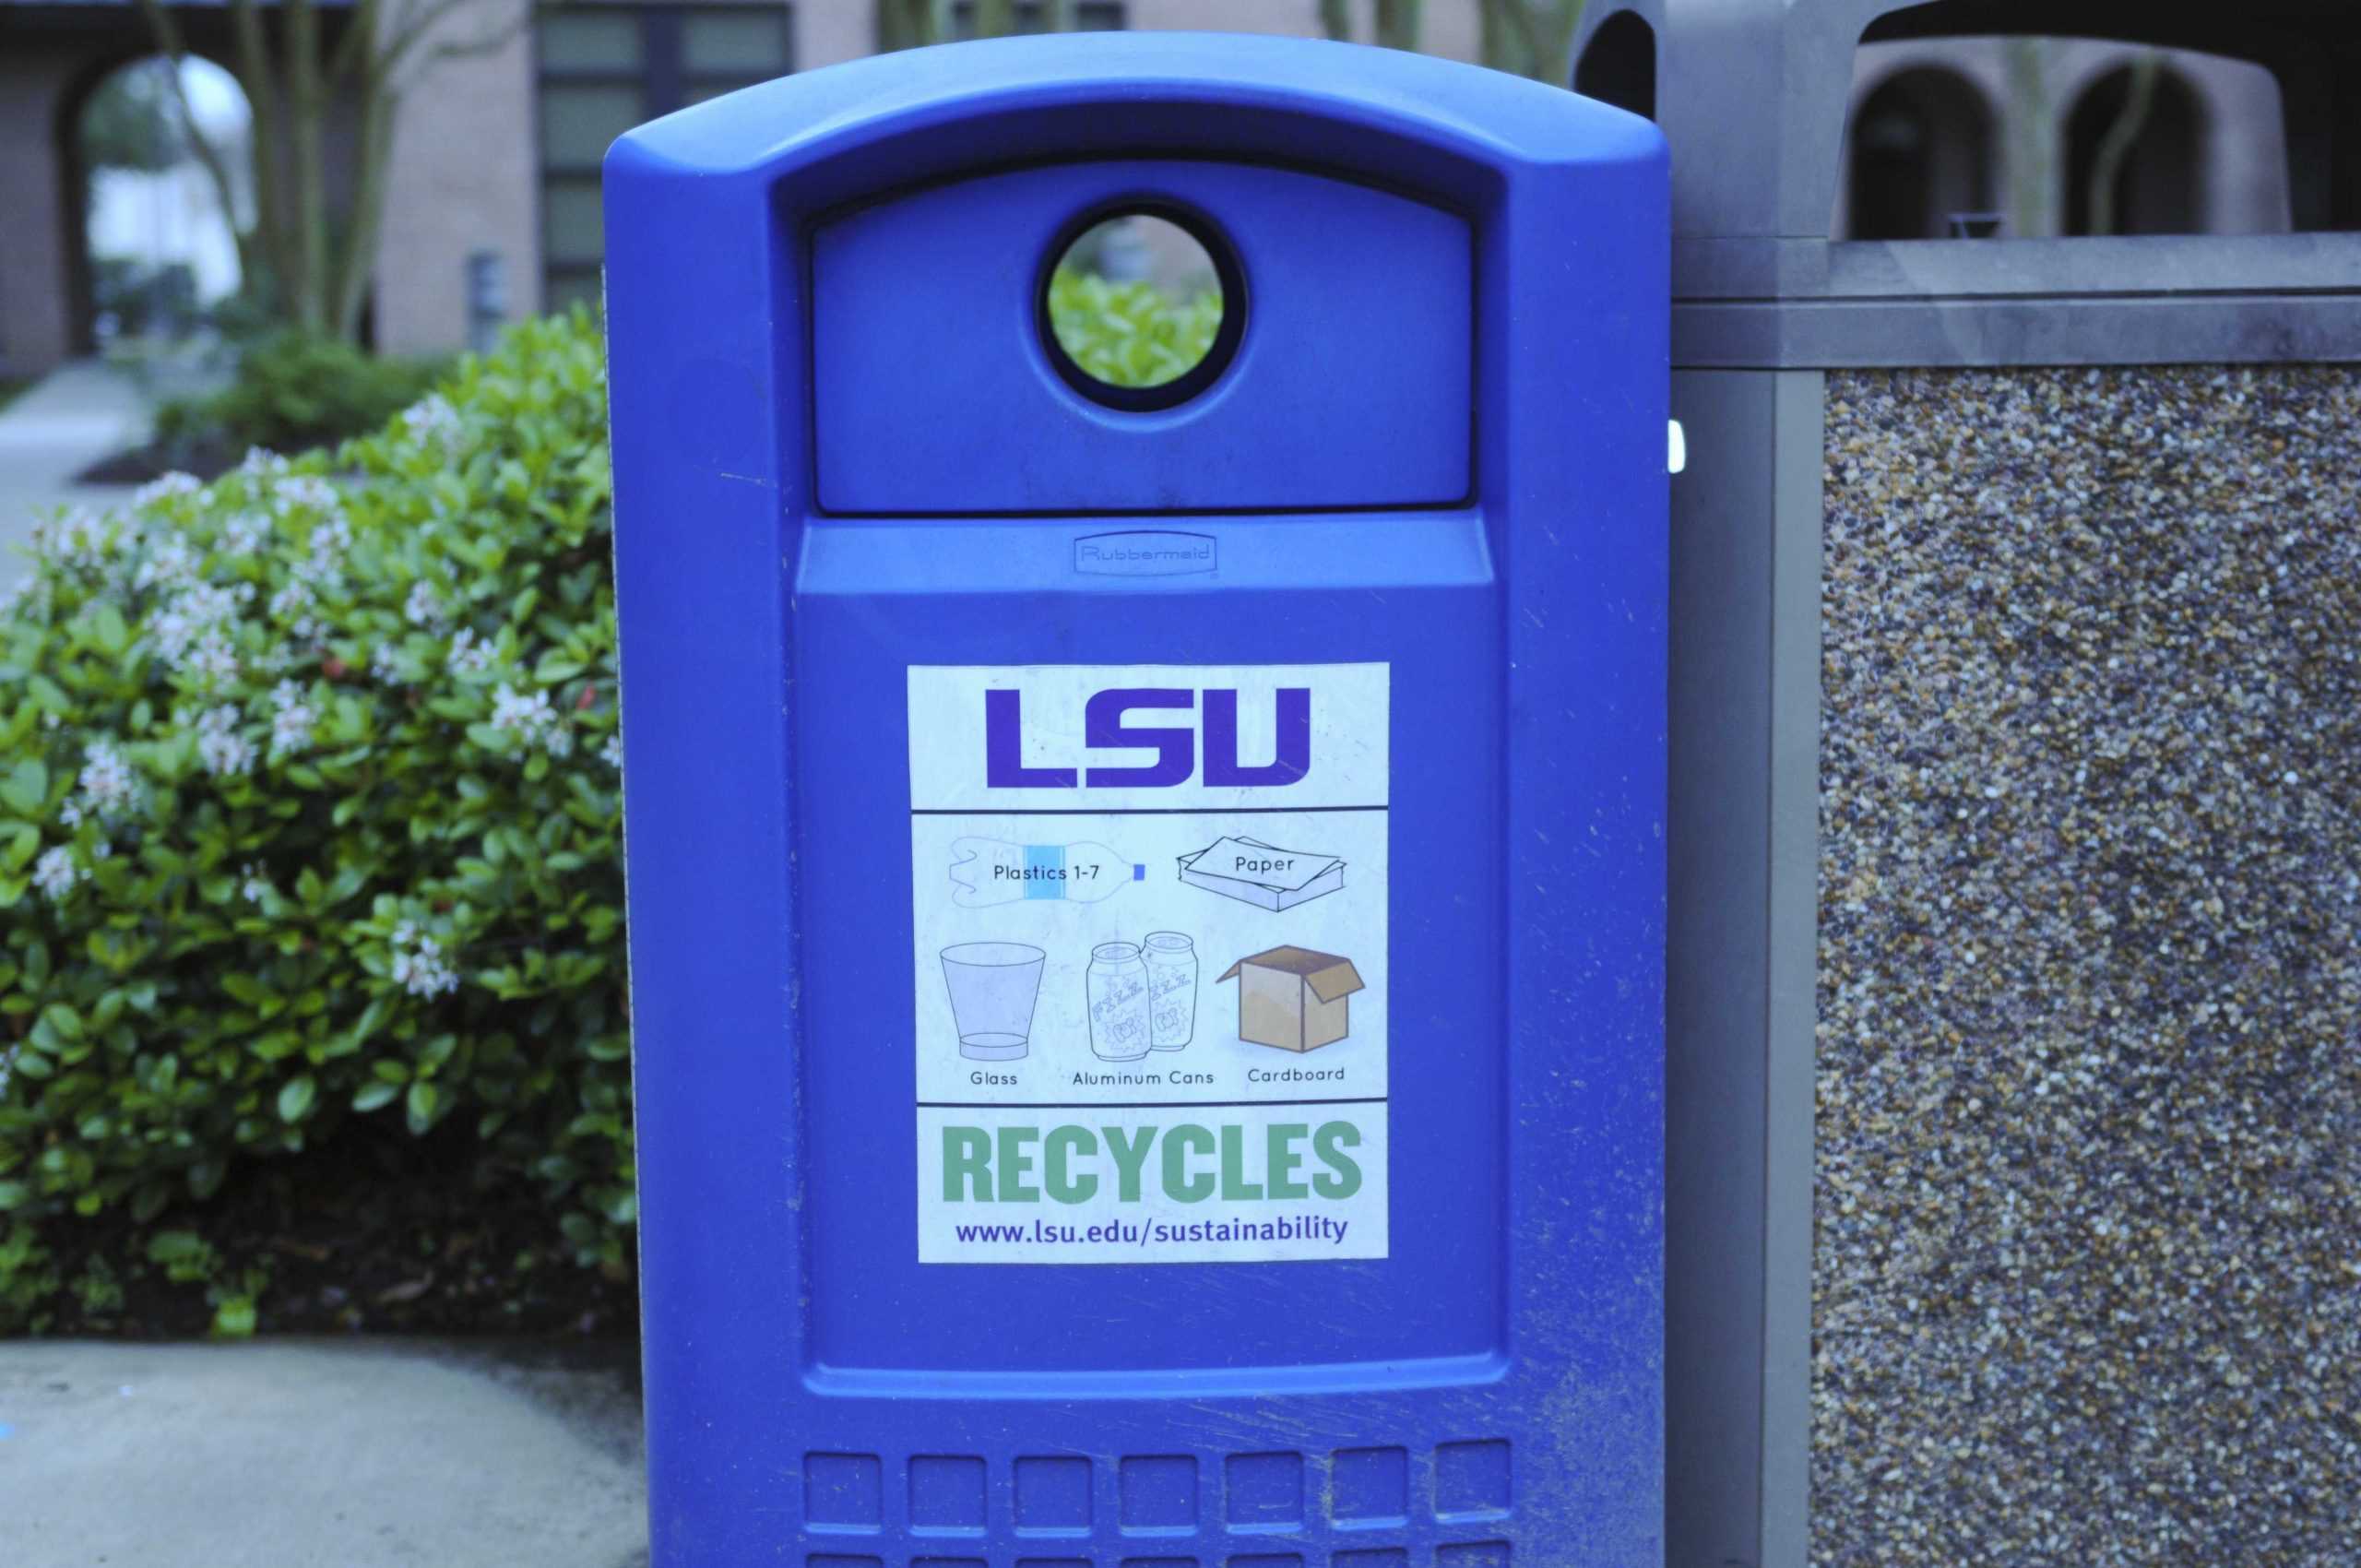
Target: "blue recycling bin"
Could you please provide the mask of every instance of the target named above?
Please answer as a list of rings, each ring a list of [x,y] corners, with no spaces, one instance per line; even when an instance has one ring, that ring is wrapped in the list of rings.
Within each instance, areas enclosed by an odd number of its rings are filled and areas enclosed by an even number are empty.
[[[635,130],[609,156],[605,187],[651,1508],[658,1568],[1621,1568],[1661,1561],[1661,1108],[1668,266],[1666,153],[1651,125],[1559,89],[1409,53],[1263,37],[1081,34],[886,55],[755,87]],[[1192,245],[1162,319],[1128,309]]]

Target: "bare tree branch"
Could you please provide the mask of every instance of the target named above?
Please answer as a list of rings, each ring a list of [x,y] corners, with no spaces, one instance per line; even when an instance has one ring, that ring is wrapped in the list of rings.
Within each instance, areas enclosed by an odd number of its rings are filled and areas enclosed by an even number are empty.
[[[324,80],[332,85],[350,79],[362,65],[383,24],[382,0],[359,0],[324,72]]]
[[[225,160],[198,125],[182,72],[188,54],[176,20],[160,0],[140,0],[159,51],[167,57],[171,96],[184,137],[205,170],[233,236],[243,277],[253,269],[253,237],[249,229],[239,221],[236,194]]]
[[[471,0],[420,0],[414,6],[405,6],[401,17],[390,27],[383,40],[377,57],[384,68],[388,70],[397,65],[445,18]]]
[[[428,62],[480,57],[499,53],[529,30],[540,7],[523,0],[509,25],[468,39],[439,42],[422,57]]]

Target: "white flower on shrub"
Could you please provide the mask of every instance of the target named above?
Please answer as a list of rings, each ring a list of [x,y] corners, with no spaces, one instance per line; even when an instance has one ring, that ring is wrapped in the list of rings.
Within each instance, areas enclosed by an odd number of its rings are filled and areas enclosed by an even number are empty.
[[[89,742],[78,778],[79,798],[67,803],[79,805],[78,816],[95,816],[103,819],[118,814],[136,802],[138,793],[138,778],[121,751],[111,740],[100,739]]]
[[[326,514],[335,514],[342,503],[341,493],[332,481],[314,475],[287,475],[279,479],[274,493],[274,505],[282,516],[298,506]]]
[[[144,588],[162,585],[180,585],[192,579],[197,563],[185,537],[175,529],[165,527],[153,529],[145,537],[142,556],[134,576],[134,587]]]
[[[623,766],[623,743],[619,732],[610,735],[599,750],[599,755],[607,764],[620,772]]]
[[[457,991],[459,978],[445,956],[440,942],[420,931],[414,921],[405,921],[397,923],[389,938],[392,952],[390,971],[393,980],[411,994],[427,998]]]
[[[314,565],[339,570],[342,557],[350,550],[352,535],[350,524],[341,515],[338,515],[314,527],[307,540]]]
[[[573,747],[573,737],[563,718],[552,706],[548,692],[540,690],[520,694],[504,683],[495,690],[491,724],[508,732],[521,745],[540,744],[556,757],[569,755]]]
[[[177,590],[149,619],[148,629],[164,663],[205,686],[235,680],[240,665],[226,631],[255,593],[252,584],[220,585],[196,581]]]
[[[0,591],[0,615],[47,622],[52,606],[53,588],[48,574],[35,570],[28,573]]]
[[[295,570],[296,575],[272,596],[267,607],[272,617],[286,624],[291,636],[297,643],[308,646],[317,641],[323,633],[322,622],[310,612],[317,607],[318,598],[305,567],[300,564]]]
[[[271,519],[266,516],[250,513],[239,513],[229,519],[222,527],[219,538],[222,550],[232,556],[250,556],[260,548],[271,532]]]
[[[402,649],[393,643],[379,643],[373,649],[369,667],[373,677],[386,684],[399,683],[406,679]]]
[[[196,722],[199,762],[208,773],[218,777],[243,775],[250,769],[255,758],[255,747],[240,731],[242,714],[234,705],[221,705],[207,710]]]
[[[176,496],[195,493],[202,490],[203,484],[196,476],[185,471],[175,470],[166,472],[136,489],[132,497],[134,506],[143,508],[158,501]]]
[[[447,452],[457,447],[465,434],[461,419],[451,404],[439,394],[430,394],[402,412],[400,419],[408,436],[422,445],[439,445]]]
[[[241,473],[270,479],[286,474],[291,466],[288,458],[261,446],[251,446],[239,466]]]
[[[202,685],[218,686],[234,681],[238,675],[239,666],[235,652],[220,631],[217,629],[208,632],[181,668]]]
[[[271,695],[273,708],[271,752],[274,755],[300,748],[310,742],[316,717],[306,700],[303,688],[291,679],[279,683]]]
[[[83,874],[68,849],[61,845],[46,850],[37,859],[32,874],[33,885],[53,902],[63,899]]]
[[[479,639],[471,629],[461,628],[453,636],[447,658],[448,667],[458,671],[477,673],[487,671],[492,666],[494,655],[492,644]]]
[[[257,864],[254,862],[246,862],[241,869],[242,881],[240,886],[241,896],[250,902],[258,903],[273,890],[267,880],[263,876]]]
[[[75,506],[47,524],[36,524],[28,536],[34,553],[71,567],[92,568],[103,564],[121,535],[121,525],[113,518],[96,515],[84,508]]]
[[[444,619],[444,611],[441,600],[433,584],[421,580],[413,584],[406,597],[403,612],[406,620],[413,625],[430,629],[438,626]]]

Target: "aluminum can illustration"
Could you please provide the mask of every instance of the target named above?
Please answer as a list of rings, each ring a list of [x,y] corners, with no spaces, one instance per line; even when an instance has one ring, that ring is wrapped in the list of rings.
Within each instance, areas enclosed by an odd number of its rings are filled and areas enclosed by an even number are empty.
[[[1173,932],[1157,932],[1147,934],[1144,945],[1151,1008],[1151,1049],[1161,1051],[1180,1050],[1190,1044],[1193,1035],[1194,1006],[1200,968],[1191,937]]]
[[[1138,944],[1112,941],[1094,947],[1086,976],[1091,1048],[1099,1060],[1117,1062],[1139,1060],[1148,1054],[1152,1037],[1148,970]]]

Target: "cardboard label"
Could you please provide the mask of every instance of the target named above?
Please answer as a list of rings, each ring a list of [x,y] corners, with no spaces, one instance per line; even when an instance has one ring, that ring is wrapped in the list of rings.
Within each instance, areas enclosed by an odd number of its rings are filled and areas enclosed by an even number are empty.
[[[1389,667],[1347,665],[910,667],[908,680],[919,1261],[980,1264],[1203,1263],[1381,1258],[1388,1254],[1387,891],[1390,795]]]

